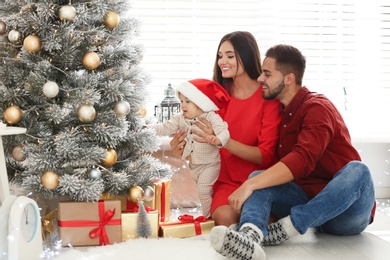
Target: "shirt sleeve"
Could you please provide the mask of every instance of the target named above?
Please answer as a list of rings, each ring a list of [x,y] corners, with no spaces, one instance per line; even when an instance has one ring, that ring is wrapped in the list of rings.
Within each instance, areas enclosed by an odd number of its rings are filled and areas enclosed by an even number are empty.
[[[262,156],[262,162],[261,164],[263,170],[273,165],[277,160],[276,148],[279,138],[279,130],[281,119],[281,113],[280,115],[281,106],[280,102],[276,100],[270,100],[268,101],[264,101],[263,114],[260,131],[258,137],[258,147],[261,152]]]
[[[230,138],[230,134],[228,129],[228,125],[219,115],[214,112],[210,112],[208,117],[209,117],[210,122],[212,125],[214,133],[218,138],[221,142],[221,147],[222,147],[228,142]]]
[[[171,119],[167,121],[162,123],[151,125],[147,125],[148,128],[153,128],[158,136],[168,136],[173,134],[179,130],[180,128],[180,116],[182,116],[181,114],[177,114],[170,118]]]

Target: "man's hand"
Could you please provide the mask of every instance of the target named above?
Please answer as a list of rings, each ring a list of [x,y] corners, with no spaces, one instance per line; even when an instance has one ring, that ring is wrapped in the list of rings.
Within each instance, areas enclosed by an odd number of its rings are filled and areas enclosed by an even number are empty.
[[[246,188],[245,181],[243,184],[228,197],[228,202],[229,200],[230,205],[235,212],[239,214],[241,213],[243,203],[249,198],[253,191],[247,187]]]
[[[176,133],[175,133],[173,138],[170,142],[171,147],[174,154],[180,157],[183,153],[183,150],[186,144],[186,142],[184,139],[186,136],[186,132],[182,130],[181,130]]]

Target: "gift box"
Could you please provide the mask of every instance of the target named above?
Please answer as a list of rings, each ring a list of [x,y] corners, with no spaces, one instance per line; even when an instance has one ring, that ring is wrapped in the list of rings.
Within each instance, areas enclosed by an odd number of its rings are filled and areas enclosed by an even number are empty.
[[[119,200],[121,203],[121,211],[125,211],[126,209],[127,197],[124,195],[113,195],[109,193],[102,193],[102,194],[99,199],[102,200]]]
[[[160,237],[169,237],[182,238],[191,237],[203,234],[208,234],[215,225],[215,222],[212,220],[208,220],[206,217],[202,216],[195,218],[189,215],[184,215],[179,217],[179,221],[175,221],[163,223],[160,223],[160,227],[159,234]]]
[[[60,202],[58,206],[58,228],[59,238],[63,246],[70,244],[73,246],[81,246],[104,245],[122,242],[121,207],[121,202],[118,200],[108,200],[104,201],[100,200],[97,202],[76,202],[72,201],[66,202]]]
[[[171,180],[169,179],[159,179],[154,181],[154,188],[155,194],[154,198],[150,201],[149,202],[145,202],[144,205],[156,210],[159,212],[159,221],[162,222],[168,221],[170,217],[170,188]]]
[[[126,241],[126,240],[134,238],[138,238],[137,233],[137,226],[138,212],[135,212],[131,213],[122,213],[122,241]],[[152,233],[150,237],[152,238],[156,238],[158,237],[159,225],[159,216],[158,211],[154,210],[156,211],[151,211],[147,212],[147,215],[150,222]]]

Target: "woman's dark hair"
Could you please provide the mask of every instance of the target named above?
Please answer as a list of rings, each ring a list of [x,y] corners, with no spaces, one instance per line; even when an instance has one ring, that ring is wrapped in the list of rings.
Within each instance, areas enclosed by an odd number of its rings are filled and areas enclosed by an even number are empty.
[[[228,92],[230,94],[230,89],[234,78],[222,78],[222,72],[218,64],[219,57],[218,52],[222,43],[228,41],[232,44],[237,60],[237,67],[240,63],[250,78],[256,80],[260,76],[262,72],[261,65],[261,61],[259,48],[256,40],[252,34],[248,32],[242,31],[236,31],[225,35],[221,40],[218,46],[216,56],[214,67],[213,80],[217,82],[223,86]]]

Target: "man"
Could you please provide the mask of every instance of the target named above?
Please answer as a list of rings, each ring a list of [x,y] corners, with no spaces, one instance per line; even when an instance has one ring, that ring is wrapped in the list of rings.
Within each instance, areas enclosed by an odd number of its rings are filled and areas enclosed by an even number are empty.
[[[351,143],[349,132],[338,110],[326,97],[310,91],[301,85],[306,65],[305,57],[294,47],[286,45],[276,45],[268,50],[263,65],[263,71],[258,80],[263,85],[263,98],[268,99],[278,99],[282,105],[282,118],[279,143],[277,151],[280,160],[273,166],[264,171],[255,171],[229,198],[229,202],[236,212],[241,212],[241,216],[238,231],[224,226],[215,226],[210,233],[210,241],[213,248],[222,255],[232,259],[266,259],[262,245],[274,245],[279,244],[291,237],[304,233],[311,227],[319,231],[337,235],[353,235],[362,232],[373,220],[375,210],[374,187],[370,172]],[[267,222],[271,212],[281,220],[267,226]]]

